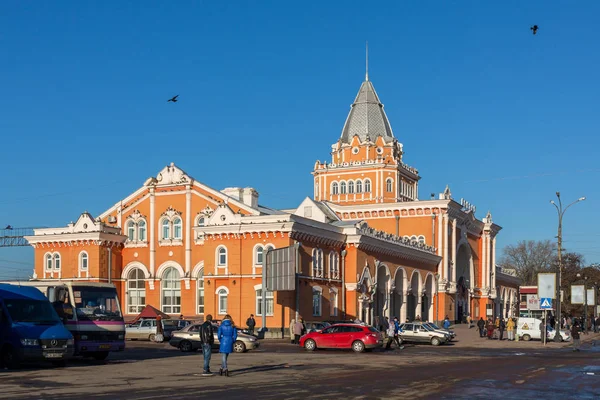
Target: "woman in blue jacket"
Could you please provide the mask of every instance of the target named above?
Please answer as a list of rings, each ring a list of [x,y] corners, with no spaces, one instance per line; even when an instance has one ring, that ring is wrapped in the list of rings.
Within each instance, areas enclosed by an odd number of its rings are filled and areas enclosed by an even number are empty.
[[[228,355],[233,352],[233,345],[237,338],[237,330],[233,324],[232,319],[230,315],[226,315],[224,319],[218,329],[218,335],[220,346],[219,350],[222,355],[222,365],[219,371],[221,375],[229,376],[227,364]]]

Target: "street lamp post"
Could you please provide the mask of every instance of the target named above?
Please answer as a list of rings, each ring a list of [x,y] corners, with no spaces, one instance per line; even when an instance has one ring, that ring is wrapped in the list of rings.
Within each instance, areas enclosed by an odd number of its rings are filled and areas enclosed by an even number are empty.
[[[555,192],[558,200],[558,205],[553,199],[549,202],[556,207],[558,214],[558,230],[557,234],[558,254],[558,269],[556,289],[557,290],[556,299],[556,317],[560,325],[561,317],[561,290],[562,268],[562,221],[564,214],[568,208],[577,203],[585,200],[585,197],[581,197],[568,205],[563,209],[560,192]],[[562,336],[558,335],[555,335],[555,341],[560,342]]]

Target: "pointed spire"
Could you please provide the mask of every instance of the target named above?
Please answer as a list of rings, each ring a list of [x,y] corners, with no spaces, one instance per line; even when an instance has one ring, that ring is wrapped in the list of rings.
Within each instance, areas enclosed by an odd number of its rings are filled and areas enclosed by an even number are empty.
[[[365,81],[369,81],[368,70],[368,41],[366,41],[366,72]]]

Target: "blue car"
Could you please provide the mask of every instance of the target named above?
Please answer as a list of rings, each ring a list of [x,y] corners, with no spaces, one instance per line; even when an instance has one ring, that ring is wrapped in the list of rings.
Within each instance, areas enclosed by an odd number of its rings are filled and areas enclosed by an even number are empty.
[[[46,360],[58,365],[64,365],[74,352],[74,342],[72,334],[66,329],[48,299],[37,288],[8,284],[0,284],[0,364],[8,368],[16,368],[21,362]]]

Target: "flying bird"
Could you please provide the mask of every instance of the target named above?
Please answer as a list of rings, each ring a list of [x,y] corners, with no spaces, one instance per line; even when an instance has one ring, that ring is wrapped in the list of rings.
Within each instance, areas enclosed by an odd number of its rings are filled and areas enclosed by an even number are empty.
[[[179,95],[177,95],[173,97],[166,102],[176,102],[178,101],[177,98]]]
[[[530,28],[535,36],[536,32],[537,34],[538,27],[537,25],[534,25]]]

